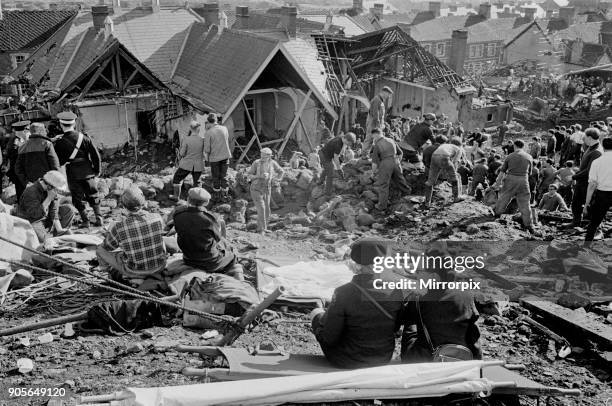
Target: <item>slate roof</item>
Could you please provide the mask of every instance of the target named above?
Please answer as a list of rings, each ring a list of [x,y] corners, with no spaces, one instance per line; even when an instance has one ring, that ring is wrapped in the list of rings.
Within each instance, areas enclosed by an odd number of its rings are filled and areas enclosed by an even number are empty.
[[[158,13],[153,13],[151,9],[137,8],[112,16],[114,24],[113,36],[132,54],[155,74],[157,78],[165,82],[169,81],[173,69],[176,63],[189,26],[195,21],[199,21],[198,17],[186,9],[180,8],[168,9],[162,8]],[[93,30],[93,24],[90,12],[81,14],[72,22],[72,26],[63,39],[61,47],[53,61],[48,67],[50,80],[44,87],[50,89],[55,89],[66,83],[66,77],[72,76],[78,69],[78,62],[82,56],[89,51],[83,47],[91,46],[91,38],[97,34]],[[32,67],[39,71],[45,69],[41,61],[36,61]]]
[[[206,107],[215,112],[225,113],[239,96],[261,66],[271,55],[278,45],[277,41],[234,30],[223,30],[220,34],[215,26],[208,32],[206,25],[201,23],[195,23],[190,32],[183,52],[172,80],[172,84],[185,96],[190,96],[199,100],[204,103]]]
[[[51,35],[65,23],[78,13],[74,10],[38,10],[34,11],[16,10],[5,10],[3,13],[3,18],[0,22],[0,51],[11,51],[35,48],[42,44]]]
[[[605,55],[610,55],[610,51],[608,47],[604,45],[593,43],[584,43],[583,46],[580,64],[587,66],[593,66],[598,63],[601,58]]]
[[[507,42],[514,38],[521,30],[525,29],[524,19],[520,18],[502,18],[498,19],[489,19],[477,24],[471,26],[467,28],[468,34],[468,43],[495,42]],[[532,21],[527,24],[532,24]]]
[[[344,28],[344,32],[346,36],[353,36],[362,34],[366,32],[360,25],[356,24],[354,20],[350,17],[345,15],[334,15],[332,19],[332,25]],[[324,24],[328,15],[305,15],[304,18],[313,22],[320,24]]]
[[[569,40],[573,40],[579,38],[585,42],[594,43],[599,43],[599,38],[601,30],[602,24],[601,22],[592,22],[586,23],[574,24],[563,30],[561,30],[555,33],[555,39],[561,40],[564,39]]]
[[[282,52],[288,61],[295,64],[296,71],[315,92],[315,96],[324,104],[328,104],[325,95],[320,91],[325,89],[325,84],[316,55],[305,40],[297,39],[284,43],[276,39],[244,31],[227,29],[220,31],[215,25],[208,30],[204,23],[194,23],[191,29],[171,84],[171,88],[196,106],[223,114],[228,113],[239,99],[253,84],[261,72]],[[285,70],[277,73],[284,75],[291,74]]]
[[[411,26],[409,33],[412,38],[419,42],[450,40],[452,37],[452,31],[459,29],[465,28],[468,22],[469,16],[465,15],[463,16],[455,16],[441,17],[418,24]]]

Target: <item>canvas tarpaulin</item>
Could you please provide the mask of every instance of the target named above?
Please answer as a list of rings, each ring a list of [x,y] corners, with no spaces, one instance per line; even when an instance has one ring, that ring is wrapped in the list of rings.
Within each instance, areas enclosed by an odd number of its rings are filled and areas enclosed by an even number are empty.
[[[338,401],[350,399],[439,397],[454,393],[471,393],[490,392],[493,383],[481,377],[481,368],[486,365],[487,361],[461,361],[463,362],[392,365],[379,367],[337,372],[285,377],[167,387],[141,388],[129,388],[123,393],[133,399],[127,403],[137,406],[194,406],[217,405],[273,405],[288,402],[311,402]]]

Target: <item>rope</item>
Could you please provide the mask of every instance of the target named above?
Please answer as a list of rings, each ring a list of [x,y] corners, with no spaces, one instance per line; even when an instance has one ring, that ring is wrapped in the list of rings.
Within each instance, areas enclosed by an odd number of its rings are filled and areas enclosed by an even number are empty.
[[[0,240],[4,241],[10,244],[17,246],[30,252],[41,256],[47,259],[57,262],[86,276],[88,276],[101,279],[126,291],[153,298],[155,298],[148,293],[143,292],[130,286],[121,283],[111,279],[101,276],[61,259],[29,247],[17,242],[11,240],[1,235],[0,236]]]
[[[83,279],[67,274],[63,274],[28,264],[18,261],[0,258],[0,260],[8,263],[34,271],[37,271],[61,277],[93,286],[105,290],[130,296],[139,299],[144,300],[191,313],[216,323],[224,324],[234,329],[239,329],[240,327],[236,324],[234,319],[228,316],[221,316],[203,312],[199,310],[191,309],[181,305],[149,296],[146,296],[140,293],[127,292],[122,290],[95,282]]]

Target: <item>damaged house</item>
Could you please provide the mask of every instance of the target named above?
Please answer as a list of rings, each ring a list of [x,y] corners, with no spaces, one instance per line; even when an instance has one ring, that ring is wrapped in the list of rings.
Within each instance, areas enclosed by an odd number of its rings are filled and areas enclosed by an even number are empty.
[[[465,58],[467,46],[467,31],[459,30],[453,33],[454,41],[464,46],[455,46],[450,57],[450,66],[445,64],[424,49],[402,29],[396,26],[350,38],[343,38],[322,34],[315,37],[319,51],[319,56],[326,64],[331,72],[327,81],[337,82],[333,84],[328,83],[328,89],[336,89],[342,101],[340,124],[335,131],[350,128],[351,123],[367,110],[367,104],[363,99],[370,99],[381,90],[383,86],[389,86],[394,92],[390,115],[394,116],[409,117],[419,117],[427,111],[438,115],[445,114],[450,121],[462,121],[468,130],[496,125],[502,121],[511,118],[511,106],[506,103],[496,103],[492,105],[478,106],[472,104],[476,89],[460,76],[457,71],[461,72]]]
[[[176,66],[180,49],[186,38],[189,26],[202,18],[187,8],[161,8],[156,0],[151,7],[140,7],[128,10],[120,8],[117,1],[114,9],[104,5],[93,6],[91,11],[82,13],[74,19],[70,26],[51,37],[21,65],[10,74],[16,78],[26,78],[46,95],[52,115],[69,107],[79,113],[81,128],[92,137],[98,146],[105,150],[118,148],[126,143],[167,131],[165,124],[169,118],[183,115],[188,106],[171,93],[167,85]]]

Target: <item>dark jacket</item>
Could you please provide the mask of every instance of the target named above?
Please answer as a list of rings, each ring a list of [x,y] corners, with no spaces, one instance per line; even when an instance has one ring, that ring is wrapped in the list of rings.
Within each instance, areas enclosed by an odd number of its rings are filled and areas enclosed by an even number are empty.
[[[581,159],[579,169],[577,173],[573,175],[573,179],[577,182],[584,183],[588,183],[589,170],[593,161],[598,158],[603,154],[598,150],[600,144],[598,142],[588,148],[583,155]]]
[[[44,210],[42,203],[47,198],[48,192],[43,187],[40,182],[35,182],[27,187],[20,198],[17,210],[17,216],[27,220],[31,223],[42,220],[49,224],[53,222],[57,217],[58,211],[58,196],[49,204],[47,211]]]
[[[326,312],[321,316],[321,325],[314,327],[314,333],[327,359],[335,366],[341,368],[359,368],[386,364],[391,360],[395,346],[395,333],[398,329],[398,315],[401,308],[403,299],[400,291],[396,289],[390,291],[373,289],[373,281],[380,275],[355,275],[350,283],[341,286],[336,289],[332,300]],[[366,290],[394,319],[387,318],[382,313],[353,283],[357,284]]]
[[[173,220],[177,235],[177,243],[183,254],[184,262],[188,265],[203,269],[209,272],[217,272],[223,270],[234,261],[235,257],[232,251],[222,238],[221,227],[214,216],[206,210],[190,206],[184,206],[176,209],[173,215]]]
[[[471,293],[452,290],[431,290],[418,300],[422,322],[426,327],[434,348],[446,344],[455,344],[467,347],[472,352],[474,359],[481,359],[482,355],[479,343],[480,332],[475,324],[479,316]],[[417,325],[417,331],[416,340],[402,356],[403,360],[413,362],[424,362],[431,361],[432,353],[431,348],[426,339],[422,328],[416,301],[410,301],[404,309],[400,317],[405,326]]]
[[[59,159],[60,165],[67,164],[66,170],[68,180],[76,180],[89,179],[98,176],[100,172],[100,164],[101,160],[98,151],[90,138],[86,135],[84,135],[82,143],[74,159],[70,160],[69,159],[73,152],[78,141],[79,132],[75,131],[70,131],[64,133],[55,143],[55,150]]]
[[[420,148],[429,140],[433,139],[433,133],[429,125],[425,123],[420,123],[412,128],[405,140],[407,144],[418,150]]]
[[[48,138],[38,135],[32,135],[25,144],[19,148],[15,171],[22,184],[25,185],[29,182],[34,182],[39,179],[47,172],[53,170],[59,170],[60,167],[58,158],[52,143]]]

